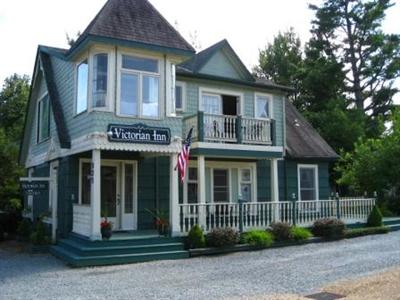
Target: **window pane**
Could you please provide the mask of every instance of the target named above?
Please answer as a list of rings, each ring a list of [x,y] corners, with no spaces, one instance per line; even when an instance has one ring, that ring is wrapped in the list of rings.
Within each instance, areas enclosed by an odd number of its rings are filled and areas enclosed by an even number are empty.
[[[189,168],[189,173],[188,177],[190,181],[191,180],[196,181],[197,179],[197,168]]]
[[[93,65],[93,107],[103,107],[106,105],[107,87],[107,81],[108,59],[108,54],[98,54],[94,56]]]
[[[143,76],[143,87],[142,91],[143,97],[142,107],[143,111],[142,114],[143,116],[154,117],[158,117],[159,111],[159,105],[158,107],[159,100],[159,79],[158,77],[148,76]]]
[[[82,163],[81,178],[81,203],[85,205],[90,205],[90,201],[91,195],[90,196],[91,190],[91,182],[90,178],[91,172],[91,164],[89,163]]]
[[[50,118],[49,109],[49,98],[50,97],[46,96],[39,103],[39,109],[38,113],[39,119],[38,126],[39,124],[39,142],[49,137],[49,116]]]
[[[242,176],[241,180],[244,181],[248,182],[251,181],[251,173],[249,169],[243,169],[245,170],[241,170],[241,176]]]
[[[125,213],[133,213],[133,165],[129,164],[125,165]]]
[[[87,60],[85,60],[78,66],[77,83],[77,94],[76,113],[78,114],[86,110],[87,108],[87,104],[88,82],[88,65]]]
[[[301,169],[300,170],[300,180],[301,188],[315,188],[315,169],[309,168],[303,168]]]
[[[175,109],[178,110],[182,110],[182,87],[180,86],[176,86],[175,89]]]
[[[269,116],[269,111],[268,98],[266,97],[261,96],[257,96],[256,105],[256,117],[261,118],[268,118]]]
[[[138,75],[131,74],[127,74],[121,73],[121,93],[120,113],[122,114],[136,116],[138,111]]]
[[[144,58],[131,56],[123,55],[122,58],[122,68],[138,70],[156,73],[158,73],[158,61],[153,59]]]
[[[228,181],[228,170],[218,169],[214,169],[213,176],[214,174],[214,202],[229,202]]]
[[[203,110],[205,113],[216,114],[222,114],[222,109],[221,100],[219,96],[215,95],[202,95],[202,102]]]
[[[241,186],[241,192],[242,200],[244,200],[250,202],[251,200],[251,184],[249,183],[245,183],[247,184],[242,183]]]
[[[197,183],[188,183],[188,199],[187,197],[188,203],[197,203],[197,195],[198,197],[197,190],[198,186]]]
[[[306,201],[317,200],[315,194],[315,190],[301,190],[301,199],[302,201]]]

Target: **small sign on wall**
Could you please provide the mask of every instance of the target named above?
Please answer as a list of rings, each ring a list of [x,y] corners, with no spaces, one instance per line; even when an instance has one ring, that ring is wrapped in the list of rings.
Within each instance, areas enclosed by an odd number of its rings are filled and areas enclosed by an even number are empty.
[[[39,195],[44,192],[47,192],[48,190],[48,182],[46,181],[37,181],[33,182],[21,182],[21,188],[22,192],[26,195],[31,195],[36,196],[34,195]]]
[[[169,128],[151,127],[141,123],[137,124],[131,125],[120,125],[112,124],[108,125],[107,135],[109,141],[114,142],[136,143],[153,144],[165,145],[169,145],[171,137],[170,130]]]

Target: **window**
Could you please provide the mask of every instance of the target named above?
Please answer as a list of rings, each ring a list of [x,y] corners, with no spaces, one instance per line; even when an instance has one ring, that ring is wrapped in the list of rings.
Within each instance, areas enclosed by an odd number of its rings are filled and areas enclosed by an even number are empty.
[[[120,113],[123,115],[155,118],[159,117],[159,102],[160,97],[159,93],[160,89],[159,65],[158,60],[131,56],[126,55],[122,55],[122,62],[120,96]]]
[[[79,64],[77,70],[77,87],[76,110],[76,114],[79,114],[87,110],[87,106],[88,86],[88,62],[89,61],[85,60]]]
[[[105,107],[106,105],[107,94],[108,66],[108,55],[103,53],[101,54],[97,54],[93,56],[93,76],[92,83],[93,81],[92,92],[92,103],[93,107]]]
[[[255,117],[258,118],[270,118],[271,116],[270,107],[270,103],[271,99],[270,96],[264,95],[256,95],[255,102]]]
[[[134,198],[133,189],[133,181],[134,177],[133,172],[133,165],[131,164],[125,164],[125,200],[125,212],[126,214],[133,213],[133,196]]]
[[[222,114],[222,105],[221,98],[219,95],[209,94],[203,94],[202,97],[202,109],[205,113],[214,114]]]
[[[252,199],[252,182],[251,169],[240,169],[240,189],[241,199],[245,201],[250,202]]]
[[[229,173],[228,169],[214,169],[213,172],[213,188],[214,202],[229,202]]]
[[[175,86],[175,110],[176,112],[180,112],[184,111],[184,83],[178,82]]]
[[[318,193],[317,189],[318,185],[318,169],[316,165],[298,165],[299,196],[299,200],[303,201],[314,200],[318,200]]]
[[[197,168],[192,168],[192,167],[188,169],[187,191],[187,197],[188,203],[197,203],[198,201],[198,191],[197,172]]]
[[[80,199],[79,203],[83,205],[90,205],[91,201],[91,163],[87,162],[83,162],[82,164],[81,162],[81,172],[80,181],[81,186],[80,191]]]
[[[48,95],[47,95],[40,99],[38,103],[37,128],[37,142],[39,143],[49,138],[50,132],[50,114],[49,99]]]

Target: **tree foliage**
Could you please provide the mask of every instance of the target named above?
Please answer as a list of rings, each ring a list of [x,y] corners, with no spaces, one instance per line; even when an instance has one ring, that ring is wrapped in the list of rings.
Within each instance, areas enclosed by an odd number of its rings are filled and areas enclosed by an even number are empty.
[[[312,35],[318,41],[325,55],[334,59],[343,65],[345,90],[348,101],[360,110],[368,112],[373,116],[381,114],[386,115],[390,110],[392,103],[393,95],[398,91],[393,87],[394,79],[400,75],[400,36],[396,34],[386,34],[382,32],[382,22],[385,16],[385,11],[393,5],[390,0],[372,0],[368,1],[356,0],[325,0],[321,6],[310,5],[310,8],[316,12],[316,17],[313,21]]]
[[[18,165],[18,157],[19,147],[22,135],[24,121],[27,101],[29,96],[29,78],[26,76],[20,76],[15,74],[5,79],[0,95],[0,183],[0,210],[9,208],[12,199],[19,197],[19,178],[23,173],[23,168]]]

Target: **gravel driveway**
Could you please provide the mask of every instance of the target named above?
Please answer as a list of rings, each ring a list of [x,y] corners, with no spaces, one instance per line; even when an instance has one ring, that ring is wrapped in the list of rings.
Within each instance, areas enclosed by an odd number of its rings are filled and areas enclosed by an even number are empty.
[[[364,237],[340,241],[234,254],[172,261],[163,261],[117,266],[74,269],[65,266],[61,262],[49,255],[38,255],[16,254],[0,248],[0,299],[173,299],[220,299],[284,293],[309,294],[322,286],[338,280],[358,277],[374,273],[395,266],[400,266],[400,231],[388,234]]]

